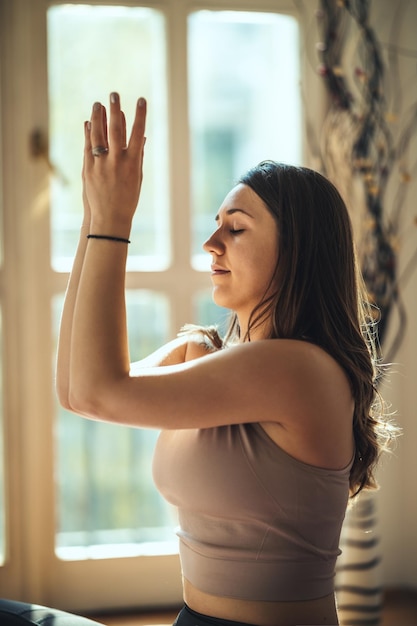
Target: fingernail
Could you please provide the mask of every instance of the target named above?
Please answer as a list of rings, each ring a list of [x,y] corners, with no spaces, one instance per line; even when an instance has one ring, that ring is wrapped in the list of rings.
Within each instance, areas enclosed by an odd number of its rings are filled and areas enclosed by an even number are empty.
[[[93,106],[93,110],[95,111],[99,111],[101,107],[101,103],[99,102],[95,102]]]
[[[118,94],[119,93],[113,92],[110,95],[110,100],[113,104],[117,103],[119,99]]]
[[[138,106],[141,107],[145,106],[146,102],[144,98],[142,97],[140,97],[138,101]]]
[[[91,129],[91,121],[87,121],[86,123],[86,127],[89,132]]]

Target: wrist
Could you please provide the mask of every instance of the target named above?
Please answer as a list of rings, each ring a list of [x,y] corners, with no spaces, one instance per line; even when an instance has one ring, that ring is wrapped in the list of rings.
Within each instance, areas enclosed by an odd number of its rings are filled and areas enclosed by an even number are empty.
[[[130,239],[131,227],[131,222],[123,222],[105,221],[91,220],[88,226],[88,234],[100,236],[113,237],[128,240]]]
[[[122,237],[110,235],[94,234],[87,234],[86,238],[89,239],[103,240],[107,240],[122,243],[130,244],[131,242],[129,239]]]

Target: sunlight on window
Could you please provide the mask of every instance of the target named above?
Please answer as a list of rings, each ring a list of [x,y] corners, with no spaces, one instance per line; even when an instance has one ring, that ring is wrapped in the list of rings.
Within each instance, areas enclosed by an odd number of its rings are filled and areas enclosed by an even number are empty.
[[[56,433],[56,465],[57,513],[56,551],[59,557],[65,559],[98,558],[144,554],[170,553],[176,550],[177,543],[173,530],[176,520],[173,510],[157,491],[153,483],[151,472],[153,452],[158,432],[153,430],[130,428],[88,420],[74,415],[57,406]],[[169,321],[169,309],[167,300],[163,295],[142,290],[133,291],[127,291],[127,309],[131,360],[139,360],[167,341]],[[54,325],[56,338],[63,302],[63,295],[54,299]]]
[[[265,158],[296,164],[301,162],[301,107],[299,83],[298,23],[293,17],[276,14],[203,10],[190,14],[188,22],[189,106],[192,159],[191,188],[193,225],[193,265],[199,269],[207,269],[207,259],[201,253],[201,245],[214,228],[214,217],[226,194],[243,172]]]
[[[166,74],[165,63],[165,29],[163,15],[154,9],[117,6],[94,6],[65,4],[48,9],[48,57],[50,125],[50,158],[56,169],[51,185],[52,267],[58,271],[69,271],[75,250],[82,214],[80,177],[83,147],[83,121],[89,117],[93,102],[100,99],[107,107],[110,91],[119,91],[130,129],[137,98],[144,95],[150,103],[147,127],[152,140],[147,143],[146,168],[139,209],[133,227],[128,265],[128,269],[162,270],[170,264],[168,194]]]

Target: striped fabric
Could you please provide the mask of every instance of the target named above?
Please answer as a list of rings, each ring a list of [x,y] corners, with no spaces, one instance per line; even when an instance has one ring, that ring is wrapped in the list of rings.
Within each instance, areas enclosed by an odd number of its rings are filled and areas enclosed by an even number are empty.
[[[363,492],[358,498],[357,502],[348,510],[342,532],[340,545],[342,553],[337,562],[336,571],[336,593],[340,624],[347,626],[377,626],[381,625],[383,592],[381,581],[381,556],[377,520],[375,493]]]

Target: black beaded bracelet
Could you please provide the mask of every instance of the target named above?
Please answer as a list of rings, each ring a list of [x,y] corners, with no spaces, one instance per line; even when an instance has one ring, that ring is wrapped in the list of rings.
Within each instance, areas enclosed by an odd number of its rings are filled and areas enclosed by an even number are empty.
[[[130,244],[131,242],[129,239],[120,237],[104,235],[88,234],[86,239],[99,239],[108,240]]]

